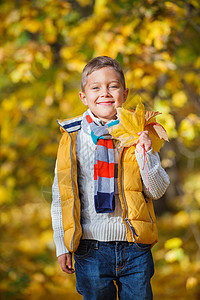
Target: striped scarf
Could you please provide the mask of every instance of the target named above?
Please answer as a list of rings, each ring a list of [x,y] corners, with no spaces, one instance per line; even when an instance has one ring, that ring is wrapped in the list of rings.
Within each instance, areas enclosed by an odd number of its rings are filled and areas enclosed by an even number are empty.
[[[101,126],[96,125],[87,111],[83,118],[83,129],[89,125],[91,130],[91,136],[94,143],[96,145],[94,161],[94,197],[95,209],[97,213],[109,213],[114,212],[115,207],[114,188],[114,178],[117,177],[114,159],[114,146],[112,138],[107,129],[110,127],[119,123],[119,119]]]

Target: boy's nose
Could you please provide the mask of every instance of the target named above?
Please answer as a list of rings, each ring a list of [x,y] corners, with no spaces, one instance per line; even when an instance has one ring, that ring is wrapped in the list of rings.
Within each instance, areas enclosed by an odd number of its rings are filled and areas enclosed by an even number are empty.
[[[101,97],[109,97],[112,95],[108,92],[110,91],[106,88],[102,90]]]

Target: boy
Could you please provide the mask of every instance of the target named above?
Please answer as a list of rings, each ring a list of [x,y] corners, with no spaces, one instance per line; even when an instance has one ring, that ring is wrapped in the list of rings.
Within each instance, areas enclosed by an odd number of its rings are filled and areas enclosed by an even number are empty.
[[[72,253],[74,253],[77,290],[85,300],[100,299],[117,299],[116,284],[118,288],[119,299],[133,300],[153,299],[150,281],[155,269],[150,248],[157,242],[157,232],[155,216],[151,198],[158,199],[163,195],[169,184],[168,176],[161,166],[158,153],[152,153],[151,142],[147,131],[141,132],[137,146],[117,150],[113,145],[113,141],[107,130],[108,127],[113,125],[117,122],[116,108],[122,106],[128,95],[128,90],[125,85],[124,75],[118,62],[106,56],[101,56],[93,59],[83,68],[82,79],[82,90],[79,94],[81,101],[90,108],[80,117],[70,120],[59,122],[63,135],[59,145],[53,188],[52,215],[52,221],[58,260],[63,271],[69,274],[73,274],[72,261]],[[145,146],[149,179],[149,191],[147,191],[147,181],[146,174],[143,168],[143,146]]]

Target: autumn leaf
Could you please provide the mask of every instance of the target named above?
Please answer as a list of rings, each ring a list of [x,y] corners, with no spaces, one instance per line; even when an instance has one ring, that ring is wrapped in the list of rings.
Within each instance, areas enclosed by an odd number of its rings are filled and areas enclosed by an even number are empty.
[[[158,112],[150,111],[147,111],[145,115],[146,124],[147,124],[151,121],[153,120],[151,119],[158,115],[162,113]]]
[[[118,146],[123,147],[128,147],[132,145],[136,145],[138,141],[139,137],[139,133],[142,131],[147,130],[152,141],[152,147],[153,151],[159,151],[164,142],[164,141],[168,141],[168,137],[166,132],[163,126],[158,123],[154,117],[161,113],[158,112],[148,111],[145,114],[145,109],[143,104],[140,101],[137,106],[135,111],[130,111],[126,109],[122,108],[117,108],[117,112],[120,122],[119,124],[109,128],[109,131],[113,138],[117,140]]]

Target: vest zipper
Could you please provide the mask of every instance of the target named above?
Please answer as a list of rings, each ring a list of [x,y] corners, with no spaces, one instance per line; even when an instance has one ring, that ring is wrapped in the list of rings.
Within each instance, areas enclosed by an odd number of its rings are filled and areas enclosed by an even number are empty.
[[[68,133],[70,137],[71,142],[70,146],[70,150],[71,166],[71,171],[72,187],[74,201],[73,204],[73,214],[72,212],[73,216],[74,226],[74,230],[71,242],[71,248],[73,251],[73,241],[76,229],[76,224],[74,216],[74,212],[75,198],[74,190],[73,179],[73,167],[72,152],[72,138],[70,134]]]
[[[125,220],[127,224],[130,228],[133,234],[133,240],[135,241],[134,235],[135,236],[139,237],[138,236],[136,233],[134,228],[131,224],[128,218],[125,218]]]
[[[135,231],[134,227],[131,224],[129,219],[128,218],[128,209],[127,204],[125,198],[123,184],[123,169],[122,158],[124,149],[123,147],[121,154],[121,183],[122,195],[125,206],[126,215],[125,217],[125,221],[128,226],[130,229],[132,233],[133,241],[134,243],[135,241],[135,237],[133,236],[138,236]]]

